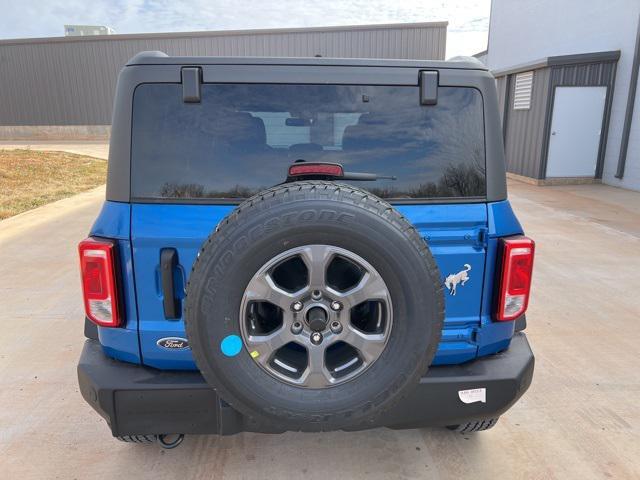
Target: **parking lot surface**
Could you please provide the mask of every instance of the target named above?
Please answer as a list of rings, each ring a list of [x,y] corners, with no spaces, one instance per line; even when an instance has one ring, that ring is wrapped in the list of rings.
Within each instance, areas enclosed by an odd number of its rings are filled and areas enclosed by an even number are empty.
[[[108,142],[104,141],[85,141],[81,142],[65,141],[0,141],[0,149],[24,149],[54,151],[64,151],[75,154],[92,156],[96,158],[107,159],[109,148]]]
[[[0,345],[0,477],[9,479],[220,478],[390,479],[395,478],[528,478],[553,479],[640,478],[640,354],[640,194],[603,186],[539,187],[512,182],[509,197],[528,235],[537,240],[537,255],[527,333],[537,359],[532,388],[492,431],[466,436],[439,429],[395,431],[383,429],[354,433],[337,432],[321,434],[288,433],[281,435],[240,434],[230,437],[190,436],[175,450],[121,443],[112,438],[104,421],[82,400],[77,388],[75,367],[83,344],[83,321],[76,251],[77,242],[84,238],[101,205],[105,190],[100,188],[0,222],[0,322],[3,336]]]

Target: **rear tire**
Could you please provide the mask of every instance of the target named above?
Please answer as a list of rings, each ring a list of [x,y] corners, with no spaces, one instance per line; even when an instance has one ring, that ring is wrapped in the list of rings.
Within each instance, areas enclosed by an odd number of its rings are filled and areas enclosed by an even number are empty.
[[[147,445],[158,443],[163,449],[171,449],[175,448],[181,444],[184,438],[184,434],[152,434],[144,435],[141,434],[135,435],[117,436],[116,439],[125,443],[133,443]]]
[[[148,445],[153,444],[157,441],[157,435],[127,435],[125,436],[117,436],[116,438],[120,441],[127,443],[131,443],[144,444]]]
[[[447,428],[451,430],[462,434],[473,433],[487,430],[493,428],[496,424],[499,418],[493,418],[491,419],[478,420],[465,423],[465,424],[449,426]]]

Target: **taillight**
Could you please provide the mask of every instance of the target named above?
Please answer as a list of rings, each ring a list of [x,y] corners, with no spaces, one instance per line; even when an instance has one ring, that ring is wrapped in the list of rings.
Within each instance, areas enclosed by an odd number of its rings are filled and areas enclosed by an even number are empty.
[[[120,314],[118,288],[115,267],[115,250],[116,246],[114,241],[89,237],[79,243],[80,262],[84,304],[87,317],[97,325],[107,327],[118,327],[121,323],[122,319]]]
[[[496,315],[496,321],[508,321],[513,320],[525,312],[528,305],[530,291],[535,245],[534,241],[524,236],[520,236],[502,239],[502,262],[498,300]]]

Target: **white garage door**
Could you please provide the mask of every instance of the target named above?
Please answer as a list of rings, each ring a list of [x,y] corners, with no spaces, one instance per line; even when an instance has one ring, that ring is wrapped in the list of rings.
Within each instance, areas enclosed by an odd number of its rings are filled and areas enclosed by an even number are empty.
[[[546,177],[592,177],[595,175],[607,87],[557,87],[555,92]]]

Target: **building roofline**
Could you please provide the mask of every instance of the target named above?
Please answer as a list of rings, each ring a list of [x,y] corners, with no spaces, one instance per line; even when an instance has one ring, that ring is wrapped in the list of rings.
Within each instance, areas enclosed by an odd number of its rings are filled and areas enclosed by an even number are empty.
[[[493,76],[499,77],[511,74],[548,67],[590,63],[607,62],[617,61],[620,57],[620,50],[614,50],[612,51],[591,52],[589,53],[564,55],[547,57],[533,61],[501,69],[492,70]]]
[[[136,39],[190,38],[195,37],[213,37],[247,35],[262,35],[292,33],[319,32],[336,32],[348,30],[371,30],[394,29],[427,28],[440,28],[449,26],[447,21],[437,21],[435,22],[401,23],[354,25],[286,28],[258,29],[228,30],[177,32],[147,33],[77,36],[46,37],[0,40],[0,46],[20,44],[63,43],[130,40]]]

